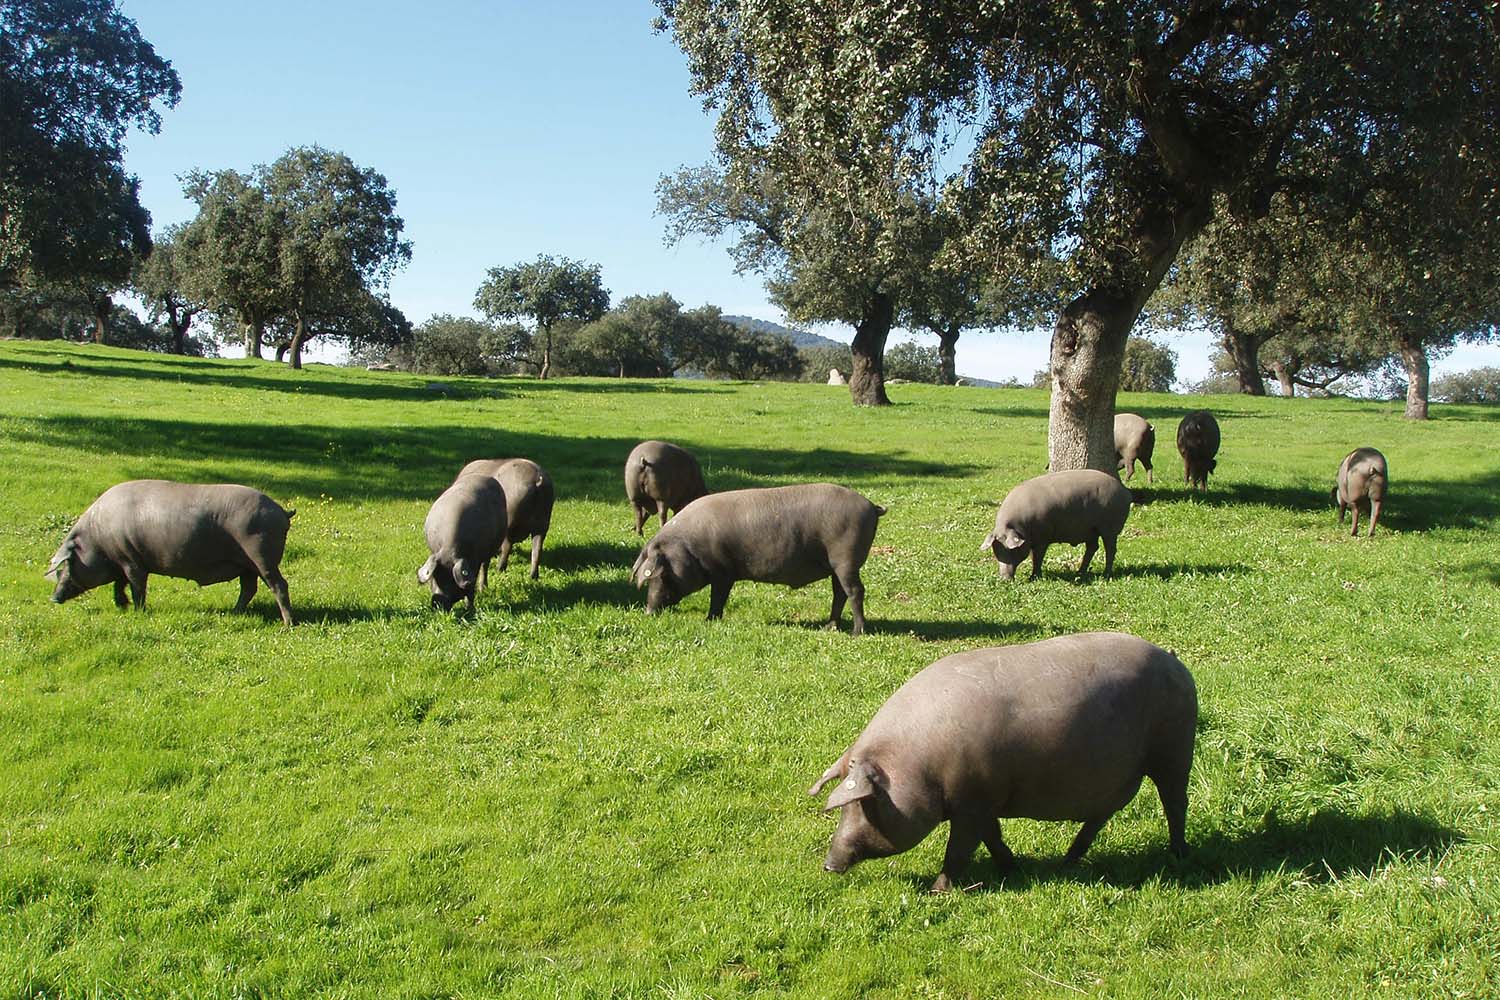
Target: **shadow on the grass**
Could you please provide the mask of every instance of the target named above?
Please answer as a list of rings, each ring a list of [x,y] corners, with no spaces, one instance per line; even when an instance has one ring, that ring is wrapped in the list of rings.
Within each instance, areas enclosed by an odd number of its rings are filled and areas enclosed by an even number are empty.
[[[1033,884],[1061,881],[1134,888],[1155,880],[1189,889],[1287,871],[1308,882],[1325,882],[1368,873],[1395,858],[1435,858],[1465,839],[1462,833],[1429,817],[1403,810],[1386,812],[1358,815],[1324,812],[1294,822],[1269,818],[1261,829],[1234,833],[1214,832],[1191,843],[1188,856],[1178,860],[1167,849],[1164,822],[1161,846],[1135,851],[1113,852],[1095,845],[1078,864],[1067,864],[1060,853],[1054,857],[1020,857],[1017,868],[1001,878],[981,847],[965,872],[964,885],[983,891],[1022,890]],[[913,885],[925,890],[937,873],[907,875]],[[1066,824],[1068,838],[1076,831],[1076,824]],[[940,827],[932,836],[947,836],[946,827]],[[1059,838],[1061,852],[1068,839]]]

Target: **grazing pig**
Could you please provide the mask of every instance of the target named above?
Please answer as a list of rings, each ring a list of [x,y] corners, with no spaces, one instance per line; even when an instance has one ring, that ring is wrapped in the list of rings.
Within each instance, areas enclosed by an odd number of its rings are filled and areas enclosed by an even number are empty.
[[[950,822],[949,840],[934,893],[953,888],[981,840],[1003,876],[1016,860],[1002,838],[999,818],[1083,822],[1065,857],[1072,863],[1082,857],[1106,821],[1133,799],[1144,776],[1154,782],[1165,811],[1172,853],[1184,856],[1188,781],[1194,748],[1198,700],[1190,671],[1170,652],[1129,634],[1096,631],[1023,644],[950,654],[920,671],[887,700],[858,738],[809,790],[809,796],[838,781],[823,810],[843,809],[823,867],[839,874],[865,858],[898,855],[919,843],[944,819]]]
[[[708,619],[720,618],[734,583],[739,580],[778,583],[797,588],[831,575],[833,597],[829,626],[836,628],[847,599],[853,613],[852,635],[861,635],[864,629],[863,586],[860,575],[884,509],[855,491],[833,484],[820,483],[773,488],[740,490],[707,495],[680,512],[646,544],[631,570],[631,582],[648,587],[647,613],[654,613],[707,586],[712,587]]]
[[[662,525],[667,524],[669,508],[674,514],[708,492],[697,459],[689,452],[669,442],[652,440],[643,442],[634,448],[626,460],[624,472],[626,494],[634,509],[637,535],[643,535],[643,523],[653,512],[658,514]]]
[[[462,598],[472,612],[479,577],[499,549],[506,529],[506,498],[498,482],[490,475],[461,475],[435,500],[424,522],[424,532],[431,555],[417,572],[417,579],[432,589],[431,605],[435,610],[448,611]]]
[[[82,514],[53,557],[47,573],[57,581],[52,600],[58,604],[112,581],[116,606],[126,608],[126,586],[136,610],[144,609],[149,573],[192,580],[202,585],[240,579],[240,596],[234,610],[245,611],[262,578],[274,594],[284,625],[293,625],[287,584],[279,569],[293,512],[286,510],[259,490],[235,484],[196,485],[160,480],[133,480],[110,487]]]
[[[1002,579],[1013,579],[1019,563],[1030,553],[1033,579],[1039,576],[1047,547],[1055,543],[1086,545],[1079,573],[1085,575],[1102,538],[1105,554],[1105,577],[1111,575],[1118,537],[1130,512],[1131,494],[1115,476],[1095,470],[1078,470],[1043,474],[1018,485],[1006,496],[997,513],[994,530],[985,536],[980,549],[994,553]]]
[[[1152,462],[1155,440],[1154,426],[1136,413],[1120,413],[1114,417],[1114,438],[1118,469],[1126,469],[1124,479],[1128,482],[1133,476],[1137,459],[1148,472],[1148,482],[1154,483],[1154,473]]]
[[[504,492],[507,512],[507,527],[499,552],[499,572],[505,572],[513,545],[530,537],[530,579],[537,580],[543,541],[549,529],[555,496],[551,477],[537,463],[521,458],[504,460],[475,460],[464,466],[459,475],[471,474],[488,475],[496,479]],[[487,567],[482,567],[478,586],[487,586]]]
[[[1185,482],[1193,489],[1201,488],[1206,493],[1209,473],[1216,468],[1215,458],[1220,445],[1220,431],[1216,420],[1208,410],[1197,410],[1184,415],[1177,432],[1177,448],[1183,459],[1185,472]]]
[[[1333,498],[1338,509],[1340,525],[1348,508],[1353,508],[1353,523],[1351,535],[1357,536],[1361,509],[1370,513],[1368,535],[1372,537],[1379,519],[1388,483],[1387,462],[1382,453],[1373,448],[1357,448],[1343,459],[1337,473],[1337,483],[1333,491]]]

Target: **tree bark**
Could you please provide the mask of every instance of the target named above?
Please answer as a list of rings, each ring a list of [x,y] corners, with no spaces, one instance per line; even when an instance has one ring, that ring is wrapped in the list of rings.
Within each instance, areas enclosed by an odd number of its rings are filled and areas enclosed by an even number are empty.
[[[1234,363],[1240,393],[1256,396],[1266,396],[1266,389],[1258,358],[1259,348],[1266,338],[1237,330],[1231,321],[1225,321],[1221,345]]]
[[[1049,417],[1049,471],[1092,469],[1114,473],[1116,466],[1113,433],[1114,405],[1121,376],[1126,342],[1140,309],[1127,300],[1094,289],[1069,304],[1055,324],[1051,347],[1052,388]]]
[[[246,322],[245,327],[246,341],[245,346],[247,358],[253,358],[257,360],[263,360],[264,322],[259,319],[251,319]]]
[[[1428,420],[1429,376],[1429,361],[1422,345],[1403,338],[1400,342],[1399,354],[1408,377],[1408,387],[1404,414],[1407,419],[1416,420]]]
[[[550,361],[552,349],[552,334],[551,325],[542,328],[543,336],[543,355],[538,378],[544,380],[549,377],[551,365]]]
[[[1296,385],[1294,375],[1283,362],[1277,361],[1272,364],[1272,369],[1278,380],[1282,396],[1288,398],[1294,398]]]
[[[868,300],[851,345],[852,367],[848,382],[853,403],[858,406],[884,406],[890,403],[885,390],[883,364],[885,345],[895,316],[895,303],[888,294],[876,292]]]
[[[301,356],[303,347],[307,338],[307,331],[305,319],[299,315],[296,321],[293,336],[289,345],[290,361],[290,367],[295,370],[300,370],[302,366]],[[280,351],[278,351],[278,360],[280,360]]]
[[[940,381],[942,385],[955,385],[957,380],[956,369],[956,344],[962,329],[955,325],[945,330],[939,332]]]
[[[112,302],[110,296],[106,295],[100,298],[91,300],[94,323],[94,343],[101,345],[106,344],[107,320],[112,307]]]

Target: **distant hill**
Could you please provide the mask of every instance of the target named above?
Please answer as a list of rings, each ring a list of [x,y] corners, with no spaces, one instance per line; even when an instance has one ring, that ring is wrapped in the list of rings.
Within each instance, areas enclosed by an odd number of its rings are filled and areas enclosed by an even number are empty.
[[[744,316],[724,315],[724,320],[743,329],[755,333],[786,336],[796,347],[847,347],[847,344],[803,330],[789,327],[773,322]]]

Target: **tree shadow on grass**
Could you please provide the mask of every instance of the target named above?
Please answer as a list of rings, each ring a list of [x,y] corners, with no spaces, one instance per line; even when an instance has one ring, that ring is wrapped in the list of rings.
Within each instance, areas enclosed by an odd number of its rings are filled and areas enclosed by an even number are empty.
[[[1020,858],[1016,869],[1001,879],[985,852],[979,851],[965,872],[964,884],[985,891],[1023,890],[1032,885],[1059,881],[1136,888],[1155,880],[1189,889],[1224,883],[1239,878],[1256,878],[1281,872],[1296,873],[1307,882],[1326,882],[1367,873],[1397,857],[1437,858],[1466,839],[1462,833],[1427,816],[1403,810],[1361,815],[1321,812],[1300,820],[1282,821],[1270,816],[1260,830],[1231,833],[1216,831],[1191,844],[1188,856],[1178,860],[1166,848],[1164,822],[1161,845],[1155,848],[1117,852],[1093,848],[1078,864],[1067,864],[1061,856]],[[936,873],[924,878],[916,873],[906,877],[924,890]],[[1066,824],[1069,838],[1076,830],[1076,824]]]
[[[37,359],[0,358],[0,368],[12,368],[43,374],[112,378],[326,396],[356,400],[421,402],[543,393],[599,394],[604,393],[711,393],[732,391],[731,387],[712,382],[649,380],[547,380],[416,375],[409,373],[374,373],[351,379],[326,379],[321,374],[341,371],[337,366],[314,365],[298,371],[271,361],[189,361],[165,355],[145,355],[138,365],[81,354],[73,357]]]
[[[276,497],[327,495],[334,498],[432,500],[446,488],[459,468],[475,457],[526,456],[540,463],[553,476],[560,499],[620,496],[622,523],[627,523],[620,469],[639,438],[572,436],[491,429],[462,424],[415,427],[362,427],[185,421],[159,418],[67,415],[29,419],[12,431],[13,438],[60,450],[123,457],[135,477],[247,483]],[[743,482],[761,485],[821,480],[836,472],[851,479],[873,476],[950,477],[970,474],[972,466],[823,449],[806,452],[779,449],[709,446],[683,440],[709,468],[755,469],[756,481],[740,474],[722,474],[709,484],[717,490]]]

